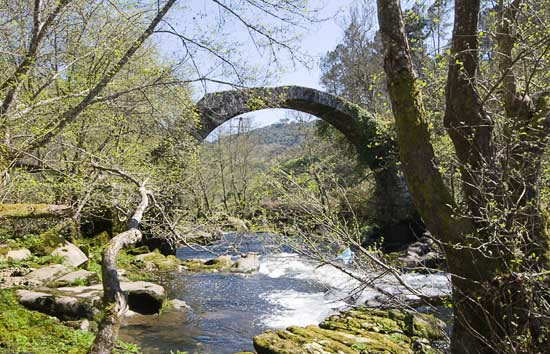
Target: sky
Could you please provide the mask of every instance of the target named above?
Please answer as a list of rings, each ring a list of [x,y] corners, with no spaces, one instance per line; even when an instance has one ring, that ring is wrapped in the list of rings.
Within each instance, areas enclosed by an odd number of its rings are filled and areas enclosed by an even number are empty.
[[[294,67],[289,68],[287,73],[283,74],[278,82],[279,85],[296,85],[309,87],[318,89],[322,89],[320,82],[321,75],[320,66],[320,60],[329,51],[333,50],[342,39],[344,30],[341,24],[341,17],[346,14],[348,9],[357,1],[351,0],[332,0],[327,3],[322,12],[321,16],[328,19],[319,24],[315,25],[308,35],[304,36],[301,45],[303,51],[314,57],[312,67],[308,68],[303,65],[298,64]],[[265,126],[276,122],[285,117],[285,110],[266,110],[253,113],[255,126]]]
[[[293,63],[285,53],[277,53],[280,68],[283,68],[283,72],[278,72],[276,79],[272,78],[266,83],[270,86],[289,85],[297,85],[321,89],[320,82],[320,60],[328,51],[333,50],[343,37],[342,17],[348,13],[350,7],[357,4],[360,0],[310,0],[310,4],[315,8],[321,7],[318,17],[325,20],[308,25],[307,29],[302,31],[302,36],[297,43],[302,53],[306,54],[311,58],[309,68],[298,62]],[[211,1],[195,0],[188,2],[171,14],[170,23],[181,33],[185,34],[190,33],[204,41],[208,38],[219,38],[220,45],[232,44],[232,40],[243,44],[232,53],[231,48],[227,49],[229,55],[234,55],[234,62],[251,67],[258,65],[260,77],[262,72],[261,62],[266,63],[272,59],[270,53],[263,52],[257,49],[245,28],[239,25],[238,21],[230,22],[229,16],[220,12],[218,6]],[[275,123],[288,116],[283,109],[256,111],[247,116],[253,116],[253,127],[259,127]],[[161,46],[167,55],[175,58],[183,54],[182,43],[176,36],[160,35]],[[208,71],[208,65],[216,61],[210,53],[197,53],[196,63],[202,76],[206,74],[224,80],[224,74],[219,71]],[[227,86],[209,84],[206,90],[210,92],[221,90],[228,90]],[[205,92],[202,86],[195,84],[198,99]],[[210,46],[214,47],[218,44],[211,42]],[[228,81],[233,81],[228,75]]]

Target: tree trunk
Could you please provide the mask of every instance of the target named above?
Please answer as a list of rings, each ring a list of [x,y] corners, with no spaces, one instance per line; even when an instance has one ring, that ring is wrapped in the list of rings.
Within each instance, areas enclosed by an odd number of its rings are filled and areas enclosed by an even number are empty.
[[[102,278],[104,293],[103,297],[104,309],[104,316],[99,325],[98,332],[89,354],[110,354],[115,347],[118,336],[121,318],[128,309],[127,302],[127,296],[121,289],[116,266],[116,258],[120,250],[141,240],[142,234],[137,228],[148,205],[148,198],[147,191],[143,185],[139,185],[139,189],[141,196],[141,201],[134,214],[128,224],[129,230],[122,233],[114,237],[109,243],[104,252],[102,263]]]
[[[527,240],[521,241],[530,251],[532,241],[538,246],[534,261],[529,250],[523,259],[509,251],[509,242],[518,242],[517,237],[506,230],[500,230],[482,217],[482,212],[492,200],[505,211],[504,203],[491,192],[501,184],[498,178],[500,171],[495,167],[492,131],[492,123],[484,111],[475,87],[478,67],[478,42],[477,31],[480,1],[457,0],[455,6],[455,23],[447,89],[447,107],[445,123],[461,164],[465,198],[471,216],[462,216],[446,187],[436,167],[420,90],[411,60],[411,52],[406,38],[399,0],[377,0],[378,16],[385,49],[385,71],[388,77],[388,89],[397,126],[401,160],[409,188],[418,210],[432,234],[442,242],[452,279],[455,319],[450,350],[455,354],[534,353],[547,351],[549,321],[548,316],[548,224],[541,221],[540,210],[528,209],[535,215],[529,223],[522,224],[520,216],[511,216],[511,222],[519,222],[526,227]],[[523,153],[521,162],[538,164],[537,157],[546,145],[540,135],[533,139],[541,146],[529,161]],[[537,196],[530,192],[523,202],[527,206],[531,205]],[[528,138],[514,146],[534,147],[533,141]],[[523,108],[510,105],[506,111],[521,112]],[[529,263],[524,268],[519,268],[514,261]],[[513,87],[511,79],[506,77],[507,88]],[[525,273],[513,270],[522,269]]]

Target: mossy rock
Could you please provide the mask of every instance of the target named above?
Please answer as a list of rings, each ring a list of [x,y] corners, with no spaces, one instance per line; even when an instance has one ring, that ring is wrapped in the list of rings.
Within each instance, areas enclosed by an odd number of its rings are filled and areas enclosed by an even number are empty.
[[[35,254],[41,256],[49,255],[57,248],[64,245],[66,241],[71,241],[77,238],[78,234],[78,230],[73,222],[63,222],[58,224],[46,231],[40,234],[38,238],[38,242],[31,246],[31,251]]]
[[[430,345],[433,340],[446,340],[444,329],[446,324],[430,315],[420,314],[404,310],[377,310],[361,308],[357,308],[329,317],[318,326],[296,327],[290,327],[285,330],[268,331],[254,338],[254,346],[259,354],[312,353],[377,353],[400,354],[404,353],[427,354],[437,354],[441,352]]]
[[[139,255],[135,257],[136,261],[140,262],[141,261],[153,267],[157,270],[161,272],[166,272],[175,271],[179,270],[180,263],[179,259],[172,255],[165,256],[161,254],[157,249],[153,252],[147,253]]]
[[[208,272],[228,271],[233,265],[233,263],[229,256],[221,256],[208,260],[203,260],[195,259],[185,260],[181,261],[181,265],[188,271]]]

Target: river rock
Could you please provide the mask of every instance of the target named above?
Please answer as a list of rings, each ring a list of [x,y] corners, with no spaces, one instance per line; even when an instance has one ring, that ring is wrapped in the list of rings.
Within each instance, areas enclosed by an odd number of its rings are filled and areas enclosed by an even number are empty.
[[[52,264],[54,265],[47,266],[33,271],[25,275],[25,278],[28,280],[42,282],[42,283],[52,281],[70,272],[70,271],[66,266],[59,264]]]
[[[160,271],[164,272],[175,271],[179,271],[180,262],[179,259],[172,255],[166,256],[158,252],[148,252],[150,253],[141,254],[134,257],[136,261],[144,263],[144,270],[149,271]]]
[[[250,252],[236,260],[235,264],[233,266],[232,271],[234,272],[249,273],[257,271],[260,267],[259,254]]]
[[[89,283],[93,281],[98,280],[97,273],[89,271],[80,269],[76,271],[69,273],[59,278],[57,278],[54,282],[60,286],[65,286],[77,282],[85,283]]]
[[[88,260],[87,256],[76,246],[74,244],[67,242],[62,246],[55,249],[51,254],[55,256],[60,256],[64,258],[64,264],[73,267],[77,267],[84,263]]]
[[[169,301],[170,306],[174,309],[177,310],[181,310],[190,309],[190,307],[185,301],[177,299],[173,299]]]
[[[416,270],[420,270],[439,269],[444,262],[444,256],[438,251],[436,246],[431,238],[424,236],[419,239],[419,240],[408,247],[403,256],[397,258],[398,262],[403,265],[404,268],[412,268]]]
[[[32,310],[35,310],[63,320],[76,320],[82,318],[86,318],[91,319],[98,310],[93,305],[93,303],[83,298],[53,294],[48,292],[42,292],[26,290],[18,290],[16,294],[20,303],[24,306]]]
[[[19,249],[12,250],[8,251],[5,255],[0,255],[0,261],[21,261],[30,258],[32,255],[30,251],[25,248],[21,248]]]
[[[222,270],[230,268],[233,264],[233,262],[230,255],[223,255],[216,258],[208,260],[204,264],[208,266],[215,266]]]
[[[329,317],[318,326],[297,327],[293,326],[284,330],[268,331],[253,338],[253,344],[258,354],[291,353],[301,354],[312,353],[378,353],[399,354],[428,353],[432,354],[443,353],[433,346],[436,341],[445,340],[445,323],[432,316],[399,309],[383,310],[377,310],[362,308],[357,308]]]
[[[181,261],[181,269],[184,270],[189,271],[212,272],[227,271],[231,269],[234,264],[231,259],[231,257],[227,255],[223,255],[216,258],[211,259],[207,260],[199,259],[189,259]]]
[[[129,309],[141,314],[155,314],[160,312],[166,300],[166,294],[163,287],[153,283],[141,281],[135,282],[121,282],[120,286],[128,295],[128,303]],[[73,287],[62,287],[55,290],[62,295],[88,299],[100,307],[103,290],[101,283],[96,285]]]

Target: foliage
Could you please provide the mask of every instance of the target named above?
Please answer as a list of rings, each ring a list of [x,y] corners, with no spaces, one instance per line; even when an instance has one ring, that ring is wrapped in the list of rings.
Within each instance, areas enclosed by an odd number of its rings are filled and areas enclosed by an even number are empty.
[[[70,328],[65,326],[48,316],[34,311],[30,311],[19,305],[13,290],[0,290],[0,346],[2,350],[11,353],[86,353],[94,338],[93,334]]]

